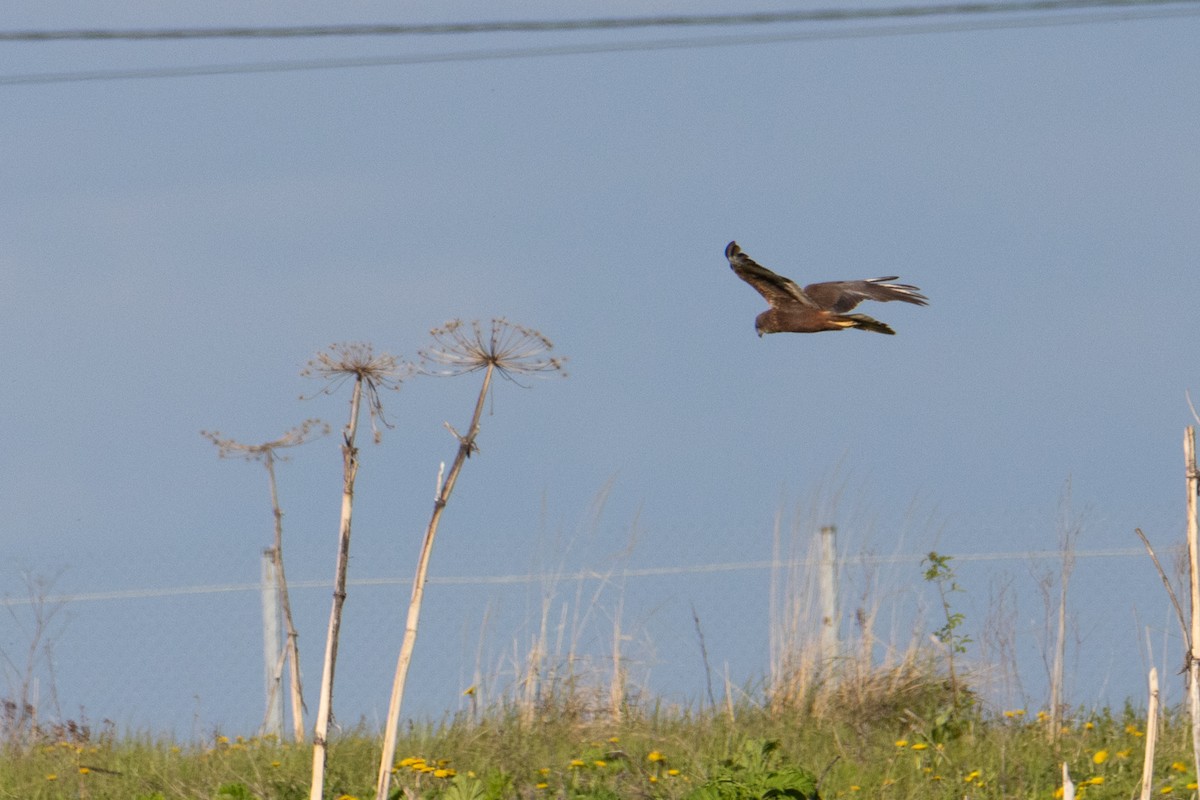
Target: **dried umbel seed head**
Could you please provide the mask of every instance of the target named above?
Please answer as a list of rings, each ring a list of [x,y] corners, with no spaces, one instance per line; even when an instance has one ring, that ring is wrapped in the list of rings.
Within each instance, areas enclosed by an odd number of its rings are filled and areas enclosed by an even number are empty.
[[[268,457],[283,460],[275,451],[300,445],[328,434],[330,430],[329,424],[317,419],[307,419],[299,426],[290,430],[275,440],[258,444],[245,444],[230,438],[222,438],[219,431],[201,431],[201,435],[210,440],[219,450],[219,457],[224,458],[240,457],[248,460],[261,460]]]
[[[412,364],[386,352],[375,353],[371,344],[360,342],[350,343],[335,343],[316,355],[301,372],[302,376],[325,380],[326,384],[318,393],[331,394],[351,379],[361,384],[367,403],[375,441],[380,441],[381,433],[376,426],[376,420],[391,428],[384,416],[380,394],[381,389],[398,390],[405,379],[416,370]]]
[[[566,358],[549,355],[554,346],[549,339],[536,330],[510,322],[503,318],[495,318],[486,326],[477,320],[465,325],[461,320],[454,320],[439,328],[431,329],[434,345],[419,352],[423,370],[432,375],[461,375],[491,367],[510,380],[515,380],[515,375],[565,376],[564,365]]]
[[[347,379],[352,377],[373,383],[377,388],[398,389],[403,380],[413,372],[412,365],[396,356],[383,352],[376,354],[371,344],[363,342],[333,344],[310,360],[301,372],[302,376],[327,380],[332,384],[321,391],[326,393],[334,391]]]

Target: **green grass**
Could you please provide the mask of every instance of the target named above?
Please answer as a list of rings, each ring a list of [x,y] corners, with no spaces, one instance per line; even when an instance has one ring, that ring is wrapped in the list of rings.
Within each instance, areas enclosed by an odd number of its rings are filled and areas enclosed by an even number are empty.
[[[491,798],[690,798],[696,800],[805,796],[805,781],[818,781],[823,798],[1052,798],[1060,784],[1061,764],[1066,761],[1083,798],[1125,798],[1136,795],[1141,779],[1145,721],[1129,709],[1073,718],[1052,744],[1038,713],[1013,710],[982,715],[971,707],[956,714],[934,708],[912,709],[862,722],[860,712],[811,714],[795,709],[770,710],[746,706],[728,716],[687,710],[631,709],[619,724],[562,712],[547,714],[530,726],[517,713],[498,708],[474,723],[462,716],[437,725],[411,726],[401,736],[395,786],[406,797],[484,800]],[[311,748],[265,739],[217,739],[200,744],[181,745],[165,740],[107,734],[8,746],[0,757],[0,797],[27,800],[74,798],[137,800],[184,798],[227,800],[307,798]],[[326,797],[372,798],[379,738],[359,732],[340,736],[331,746]],[[1180,712],[1164,714],[1155,771],[1155,796],[1189,796],[1194,793],[1187,720]]]

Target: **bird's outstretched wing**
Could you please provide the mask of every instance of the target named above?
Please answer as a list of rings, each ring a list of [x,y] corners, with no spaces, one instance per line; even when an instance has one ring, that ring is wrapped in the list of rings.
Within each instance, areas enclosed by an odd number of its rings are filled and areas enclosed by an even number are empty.
[[[734,240],[728,244],[725,253],[733,271],[762,295],[772,308],[784,308],[798,304],[806,307],[815,308],[820,307],[794,281],[779,275],[755,262],[746,255]]]
[[[851,310],[864,300],[872,300],[884,302],[897,300],[923,306],[927,304],[927,298],[919,292],[918,288],[912,285],[886,283],[895,280],[899,276],[891,276],[865,280],[815,283],[804,287],[803,293],[821,308],[841,313]]]

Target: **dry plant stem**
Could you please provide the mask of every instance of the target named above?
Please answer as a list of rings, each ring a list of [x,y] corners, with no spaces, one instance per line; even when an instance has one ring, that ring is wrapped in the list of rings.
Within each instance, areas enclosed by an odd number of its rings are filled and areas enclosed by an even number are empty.
[[[1191,425],[1185,429],[1184,440],[1185,469],[1187,490],[1187,541],[1188,545],[1191,599],[1191,631],[1189,655],[1189,702],[1193,742],[1193,754],[1195,767],[1200,770],[1200,654],[1197,649],[1200,638],[1200,551],[1197,515],[1197,494],[1200,489],[1200,474],[1197,470],[1195,447],[1195,430]]]
[[[406,678],[415,645],[430,556],[442,513],[451,495],[462,468],[473,449],[496,364],[489,362],[484,373],[483,383],[477,401],[471,423],[465,436],[459,437],[459,447],[454,461],[438,491],[422,545],[414,579],[404,635],[398,659],[385,727],[384,739],[377,781],[377,800],[387,800],[390,784],[391,770],[396,750],[399,718]],[[310,800],[320,800],[315,794]]]
[[[1048,738],[1051,742],[1057,742],[1062,731],[1064,670],[1065,658],[1067,593],[1070,576],[1073,564],[1073,555],[1069,538],[1063,538],[1062,565],[1060,575],[1060,597],[1057,618],[1056,644],[1052,669],[1050,711],[1047,730]]]
[[[715,710],[716,704],[712,679],[712,673],[705,641],[698,613],[693,602],[692,602],[691,609],[694,624],[698,639],[700,651],[705,672],[707,695],[710,709]]]
[[[273,567],[277,580],[277,593],[276,600],[286,622],[287,642],[282,652],[278,654],[272,674],[273,679],[271,688],[272,698],[281,684],[284,664],[290,662],[290,684],[294,737],[297,742],[304,741],[304,707],[298,655],[298,636],[293,620],[283,563],[282,530],[283,513],[279,502],[274,464],[277,458],[277,450],[301,445],[314,438],[313,431],[317,430],[315,436],[321,436],[328,432],[328,426],[315,419],[310,419],[271,442],[251,445],[224,438],[217,432],[201,431],[202,435],[219,448],[221,458],[236,456],[249,460],[261,461],[267,471],[270,497],[274,520],[274,545],[271,550]]]
[[[1142,800],[1149,800],[1153,791],[1153,766],[1158,728],[1158,710],[1160,699],[1157,669],[1152,667],[1149,673],[1149,700],[1146,727],[1146,740],[1144,758],[1141,794]]]
[[[621,656],[621,643],[623,638],[621,631],[621,617],[623,609],[624,596],[622,594],[614,619],[613,642],[613,651],[612,655],[613,671],[610,686],[610,721],[615,724],[621,721],[623,703],[625,695],[625,679]]]
[[[346,580],[351,527],[354,485],[358,464],[355,440],[363,389],[363,377],[360,373],[355,381],[349,418],[344,434],[342,449],[344,466],[344,480],[334,587],[317,714],[313,736],[313,761],[310,800],[322,800],[327,751],[327,738],[332,715],[332,695],[342,609],[346,595]]]
[[[1157,570],[1175,609],[1184,639],[1188,644],[1188,649],[1190,654],[1190,634],[1183,609],[1166,573],[1156,555],[1147,537],[1139,528],[1135,528],[1135,532],[1142,541]]]
[[[304,706],[298,652],[298,634],[294,624],[284,569],[282,553],[282,523],[283,515],[278,499],[274,467],[274,454],[269,450],[264,458],[269,480],[269,486],[274,518],[274,546],[272,550],[272,557],[278,582],[278,600],[283,613],[287,633],[286,638],[285,655],[289,662],[289,675],[294,741],[303,742],[305,738],[304,725]],[[276,675],[276,685],[280,676]]]

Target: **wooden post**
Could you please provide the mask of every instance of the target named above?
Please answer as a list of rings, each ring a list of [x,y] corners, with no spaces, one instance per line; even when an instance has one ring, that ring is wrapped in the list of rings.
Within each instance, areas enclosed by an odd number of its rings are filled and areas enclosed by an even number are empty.
[[[282,685],[280,668],[282,655],[278,598],[278,587],[273,548],[263,550],[261,573],[261,600],[263,623],[263,647],[266,707],[262,731],[264,735],[282,736],[283,723]]]
[[[1195,446],[1195,429],[1189,425],[1185,430],[1184,447],[1187,494],[1187,542],[1189,558],[1189,570],[1191,605],[1191,638],[1189,656],[1189,703],[1192,729],[1194,765],[1200,771],[1200,648],[1200,577],[1200,551],[1198,547],[1197,494],[1200,489],[1200,474],[1197,470]]]
[[[837,604],[838,587],[837,582],[837,561],[836,528],[832,526],[827,526],[820,529],[820,554],[819,585],[821,612],[820,649],[823,669],[828,669],[831,661],[839,655],[839,620]]]
[[[1151,668],[1149,675],[1149,703],[1145,735],[1145,746],[1141,795],[1141,800],[1151,800],[1153,789],[1153,763],[1155,754],[1158,725],[1159,689],[1157,672],[1156,668]]]

